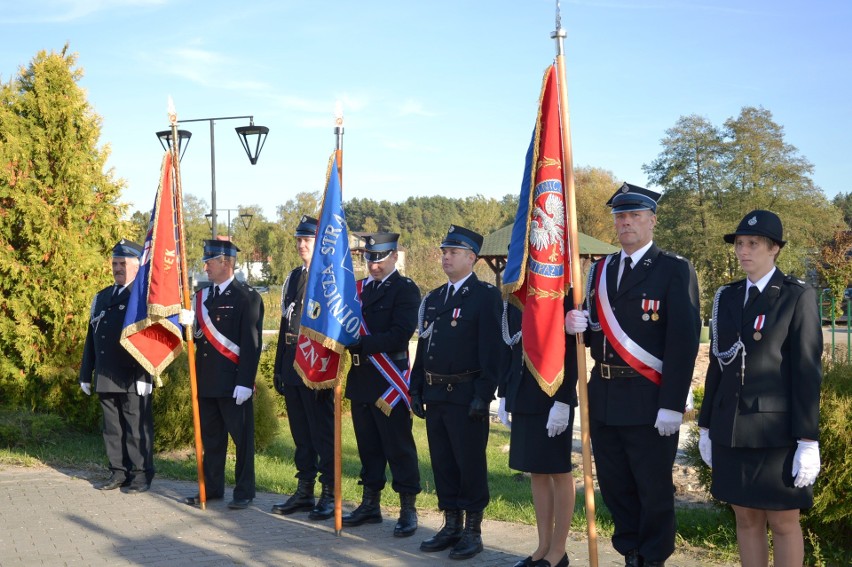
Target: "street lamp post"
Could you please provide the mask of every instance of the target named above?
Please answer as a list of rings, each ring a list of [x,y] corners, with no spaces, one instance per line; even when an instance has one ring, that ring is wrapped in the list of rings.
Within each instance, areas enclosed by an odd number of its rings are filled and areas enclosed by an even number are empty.
[[[217,212],[227,212],[227,220],[228,240],[231,240],[231,212],[237,213],[243,227],[247,230],[249,229],[251,222],[253,218],[253,214],[249,213],[241,213],[239,209],[216,209]],[[212,224],[215,220],[216,216],[212,214],[206,214],[205,217],[213,229]]]
[[[211,222],[212,238],[216,240],[217,234],[216,182],[215,173],[215,134],[214,129],[215,121],[242,119],[249,119],[250,125],[235,128],[244,149],[252,165],[256,164],[269,131],[268,127],[254,125],[253,116],[238,116],[192,119],[179,121],[180,124],[205,121],[209,122],[210,134],[211,166]],[[178,130],[178,148],[181,159],[185,152],[192,134],[186,130]],[[171,130],[157,132],[157,136],[165,150],[171,150],[172,140]]]

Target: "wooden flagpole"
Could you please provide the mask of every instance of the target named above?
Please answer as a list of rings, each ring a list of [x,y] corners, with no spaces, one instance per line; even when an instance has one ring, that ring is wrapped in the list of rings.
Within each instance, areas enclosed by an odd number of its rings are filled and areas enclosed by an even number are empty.
[[[171,150],[175,184],[175,205],[179,252],[183,309],[191,310],[191,294],[188,277],[182,201],[182,189],[180,173],[179,137],[177,131],[177,116],[170,96],[168,113],[171,127]],[[201,439],[201,429],[198,396],[193,326],[184,326],[189,366],[192,408],[200,502],[201,510],[206,509],[206,489],[203,468],[203,447]]]
[[[342,386],[339,379],[334,388],[334,496],[335,500],[334,511],[335,534],[340,536],[342,532],[342,411]],[[343,156],[342,143],[344,131],[342,107],[339,101],[336,106],[335,126],[334,131],[336,139],[335,151],[341,190],[342,194],[343,165],[342,160]]]
[[[555,39],[557,48],[556,60],[562,142],[562,166],[563,184],[566,190],[568,236],[570,240],[571,263],[572,301],[575,308],[582,309],[582,273],[580,267],[579,246],[570,126],[568,100],[563,41],[568,33],[562,29],[559,4],[557,0],[556,15],[556,30],[551,33],[551,38]],[[589,563],[591,567],[598,567],[597,540],[595,520],[594,486],[593,481],[589,429],[587,372],[586,361],[586,351],[582,332],[576,335],[579,404],[581,423],[581,436],[584,483],[585,505],[587,524]]]

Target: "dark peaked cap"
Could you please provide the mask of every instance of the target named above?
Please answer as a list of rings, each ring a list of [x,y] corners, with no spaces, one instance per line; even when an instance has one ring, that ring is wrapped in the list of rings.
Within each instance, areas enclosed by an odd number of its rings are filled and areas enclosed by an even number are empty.
[[[295,237],[302,237],[315,238],[319,221],[315,218],[303,214],[295,231]]]
[[[378,233],[372,233],[366,236],[366,244],[364,258],[369,262],[379,262],[384,260],[390,256],[392,252],[396,250],[398,245],[399,233],[380,232]]]
[[[220,256],[225,256],[236,257],[239,248],[231,241],[216,239],[218,240],[204,240],[203,254],[202,261],[206,262],[207,261]]]
[[[142,246],[134,242],[122,238],[112,249],[112,257],[137,258],[141,258],[143,250]]]
[[[657,204],[661,194],[642,187],[636,186],[625,182],[612,196],[607,202],[606,205],[611,207],[613,214],[617,213],[644,210],[650,210],[655,213]]]
[[[483,236],[471,230],[455,225],[450,225],[447,235],[441,243],[441,248],[461,248],[471,250],[474,254],[478,255],[484,240]]]

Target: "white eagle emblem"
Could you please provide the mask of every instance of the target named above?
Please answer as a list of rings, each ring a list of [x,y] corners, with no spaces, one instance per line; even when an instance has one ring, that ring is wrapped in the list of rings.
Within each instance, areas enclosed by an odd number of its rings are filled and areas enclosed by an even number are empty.
[[[543,211],[539,206],[534,207],[529,240],[531,245],[538,250],[543,250],[558,242],[560,253],[564,253],[564,226],[565,218],[563,201],[555,194],[549,194],[545,202]]]

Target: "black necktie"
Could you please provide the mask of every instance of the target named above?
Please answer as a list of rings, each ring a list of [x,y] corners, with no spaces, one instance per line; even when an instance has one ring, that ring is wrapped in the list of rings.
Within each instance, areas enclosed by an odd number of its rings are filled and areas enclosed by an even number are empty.
[[[220,290],[218,285],[215,285],[213,289],[213,296],[212,296],[214,300],[220,295]]]
[[[632,271],[632,258],[628,255],[624,260],[624,266],[621,278],[619,282],[619,287],[625,281],[628,276]]]
[[[112,295],[112,298],[115,298],[120,294],[121,286],[120,286],[116,284],[114,287]]]
[[[748,310],[756,300],[760,293],[759,289],[755,286],[751,286],[748,291],[748,296],[745,305],[744,310]]]
[[[445,300],[445,302],[452,298],[454,296],[455,290],[455,285],[450,284],[449,287],[447,296],[447,300]]]

